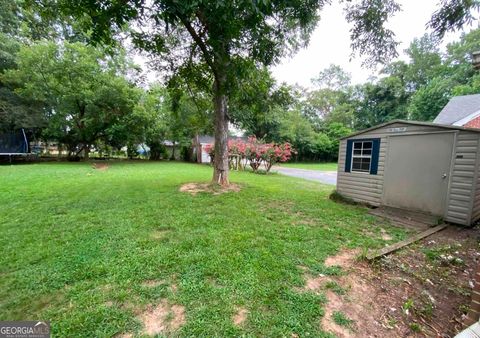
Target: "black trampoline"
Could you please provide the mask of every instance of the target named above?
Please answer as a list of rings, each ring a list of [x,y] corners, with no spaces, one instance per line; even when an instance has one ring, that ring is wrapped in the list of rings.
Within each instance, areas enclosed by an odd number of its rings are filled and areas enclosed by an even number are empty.
[[[29,156],[29,150],[28,141],[24,129],[20,129],[15,131],[4,133],[0,133],[0,157],[8,157],[10,164],[15,156]]]

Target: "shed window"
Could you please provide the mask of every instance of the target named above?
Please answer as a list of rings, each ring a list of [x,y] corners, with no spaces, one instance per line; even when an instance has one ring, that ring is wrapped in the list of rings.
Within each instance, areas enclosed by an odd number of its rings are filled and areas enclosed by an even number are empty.
[[[371,168],[373,141],[355,141],[353,143],[352,160],[352,164],[351,171],[361,172],[365,172],[370,173]]]

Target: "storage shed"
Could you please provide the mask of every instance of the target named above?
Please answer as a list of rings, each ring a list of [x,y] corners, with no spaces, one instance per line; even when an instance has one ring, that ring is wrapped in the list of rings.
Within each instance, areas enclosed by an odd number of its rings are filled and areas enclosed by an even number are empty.
[[[411,121],[396,120],[355,133],[341,139],[339,150],[339,159],[337,185],[337,191],[342,195],[355,201],[367,203],[373,206],[386,206],[421,211],[440,217],[449,222],[465,225],[470,225],[480,218],[480,130],[448,125]]]

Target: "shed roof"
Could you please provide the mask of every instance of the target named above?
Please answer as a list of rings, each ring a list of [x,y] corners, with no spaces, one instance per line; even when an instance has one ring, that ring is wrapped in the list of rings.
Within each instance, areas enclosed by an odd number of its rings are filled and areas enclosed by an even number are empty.
[[[441,124],[430,122],[413,121],[405,120],[399,120],[397,119],[381,124],[356,132],[344,137],[339,139],[346,139],[355,136],[377,129],[393,124],[398,123],[413,125],[425,126],[441,128],[453,130],[462,130],[480,133],[480,129],[474,128],[470,128],[459,126]]]
[[[480,109],[480,94],[476,94],[472,95],[468,95],[460,96],[453,97],[432,122],[442,124],[453,124],[458,121],[463,119],[476,112]]]

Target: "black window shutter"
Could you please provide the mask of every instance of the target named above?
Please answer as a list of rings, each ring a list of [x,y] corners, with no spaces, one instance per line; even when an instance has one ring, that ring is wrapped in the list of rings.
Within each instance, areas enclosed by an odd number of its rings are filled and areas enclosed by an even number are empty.
[[[370,170],[370,174],[375,175],[377,174],[378,168],[379,155],[380,145],[380,139],[373,139],[372,142],[373,142],[372,147],[372,154]]]
[[[353,140],[347,140],[347,145],[345,163],[345,172],[350,172],[351,170],[352,149],[353,145]]]

